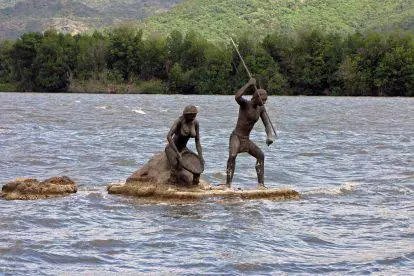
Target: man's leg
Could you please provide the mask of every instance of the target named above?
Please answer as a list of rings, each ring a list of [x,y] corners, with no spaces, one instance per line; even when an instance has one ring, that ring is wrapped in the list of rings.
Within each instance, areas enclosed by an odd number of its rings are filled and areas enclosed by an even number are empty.
[[[229,157],[227,163],[227,168],[226,173],[227,177],[226,181],[226,185],[229,189],[231,186],[235,168],[235,161],[240,148],[240,143],[239,139],[236,134],[235,136],[233,133],[230,137],[229,146]]]
[[[265,188],[264,183],[264,154],[260,148],[251,141],[250,141],[248,153],[256,158],[256,164],[255,168],[257,173],[258,184],[259,188]]]

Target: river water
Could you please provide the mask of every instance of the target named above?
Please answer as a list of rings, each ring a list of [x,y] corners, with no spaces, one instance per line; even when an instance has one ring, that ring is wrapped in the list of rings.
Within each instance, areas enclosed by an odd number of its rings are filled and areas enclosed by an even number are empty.
[[[250,136],[265,153],[265,184],[273,188],[289,187],[301,193],[303,199],[287,201],[207,199],[200,202],[172,203],[148,203],[136,198],[108,195],[105,185],[123,181],[154,154],[164,149],[167,132],[186,104],[198,104],[201,140],[206,162],[205,179],[215,184],[224,183],[229,135],[235,125],[238,106],[231,96],[42,94],[22,93],[0,93],[0,185],[19,177],[35,177],[41,180],[55,175],[66,175],[78,183],[78,193],[68,197],[34,201],[0,201],[0,275],[123,274],[147,273],[152,274],[349,274],[414,275],[414,98],[269,97],[267,108],[279,135],[272,147],[266,147],[263,123],[259,122]],[[256,184],[255,159],[242,153],[237,159],[234,188],[253,188]],[[190,139],[190,147],[196,148]]]

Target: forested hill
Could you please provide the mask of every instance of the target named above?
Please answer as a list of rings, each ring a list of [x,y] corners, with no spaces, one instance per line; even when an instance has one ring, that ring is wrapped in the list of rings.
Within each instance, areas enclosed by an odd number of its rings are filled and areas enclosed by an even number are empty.
[[[35,31],[43,31],[50,28],[54,28],[62,32],[75,33],[112,26],[124,22],[134,22],[147,33],[157,32],[168,34],[174,29],[185,32],[191,29],[200,33],[209,40],[219,40],[231,35],[247,32],[252,32],[259,35],[280,30],[285,34],[300,29],[314,27],[329,32],[349,33],[368,30],[383,31],[394,29],[414,30],[414,0],[408,0],[119,0],[115,1],[111,0],[0,0],[0,38],[15,38],[24,33]]]
[[[245,32],[250,32],[261,35],[271,32],[278,31],[285,33],[306,28],[317,28],[326,32],[349,33],[368,30],[383,31],[398,29],[414,30],[414,1],[410,0],[274,0],[187,0],[172,8],[169,12],[148,18],[140,25],[145,30],[151,31],[155,30],[166,34],[175,29],[185,32],[190,29],[196,30],[211,40],[220,40],[229,35],[239,34]]]
[[[64,32],[77,33],[95,29],[99,29],[130,20],[137,20],[145,18],[154,14],[164,12],[168,10],[175,4],[184,0],[79,0],[0,0],[0,38],[15,38],[24,33],[36,31],[43,31],[47,29],[54,28],[59,31]]]

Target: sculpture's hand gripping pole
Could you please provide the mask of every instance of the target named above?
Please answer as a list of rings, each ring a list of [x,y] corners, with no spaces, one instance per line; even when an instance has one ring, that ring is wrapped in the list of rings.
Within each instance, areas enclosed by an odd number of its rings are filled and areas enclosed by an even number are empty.
[[[244,60],[241,55],[239,51],[237,46],[232,38],[230,36],[230,39],[241,61],[250,79],[252,76],[244,61]],[[273,124],[271,121],[269,116],[263,103],[261,98],[259,94],[257,95],[264,109],[264,111],[269,121],[273,131],[275,135],[276,138],[277,136],[277,134]],[[254,85],[255,91],[257,91],[257,89],[256,85]]]

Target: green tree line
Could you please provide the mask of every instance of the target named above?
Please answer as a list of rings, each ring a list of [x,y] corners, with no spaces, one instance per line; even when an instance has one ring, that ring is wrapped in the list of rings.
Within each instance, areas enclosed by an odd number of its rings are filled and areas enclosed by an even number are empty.
[[[15,41],[2,41],[0,45],[0,90],[59,92],[101,92],[109,90],[115,92],[205,94],[231,94],[247,81],[247,75],[243,66],[231,43],[212,43],[193,30],[185,34],[173,30],[168,36],[154,35],[144,37],[142,31],[130,26],[121,26],[107,31],[75,35],[58,33],[52,30],[44,33],[26,33]],[[343,36],[318,30],[308,30],[289,35],[276,32],[260,40],[251,35],[244,35],[234,38],[245,61],[252,74],[258,79],[259,85],[273,95],[319,95],[352,96],[414,96],[414,40],[412,34],[403,32],[354,34]]]

